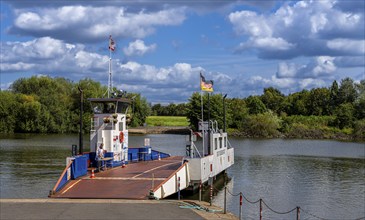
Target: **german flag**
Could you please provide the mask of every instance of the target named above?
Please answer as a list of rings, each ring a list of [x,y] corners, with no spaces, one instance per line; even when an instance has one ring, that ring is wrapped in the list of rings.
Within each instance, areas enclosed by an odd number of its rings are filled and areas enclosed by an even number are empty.
[[[213,92],[213,81],[211,80],[206,80],[204,76],[203,77],[202,73],[200,73],[200,86],[202,91]]]

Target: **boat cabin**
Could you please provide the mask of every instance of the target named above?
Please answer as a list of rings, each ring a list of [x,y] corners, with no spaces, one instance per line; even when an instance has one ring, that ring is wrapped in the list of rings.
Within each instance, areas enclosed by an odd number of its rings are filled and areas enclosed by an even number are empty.
[[[88,99],[91,103],[94,114],[91,122],[90,139],[90,152],[96,152],[98,147],[102,144],[104,145],[104,149],[107,153],[106,157],[107,156],[113,158],[112,163],[117,165],[118,164],[127,162],[128,158],[128,138],[127,121],[129,120],[128,111],[131,102],[129,99],[116,97],[118,98],[92,98]]]

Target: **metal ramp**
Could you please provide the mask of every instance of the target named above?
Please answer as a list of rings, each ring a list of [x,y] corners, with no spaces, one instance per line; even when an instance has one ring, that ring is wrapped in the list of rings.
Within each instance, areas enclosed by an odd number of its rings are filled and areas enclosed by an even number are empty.
[[[179,168],[161,183],[156,187],[153,188],[153,195],[154,197],[159,199],[164,198],[188,187],[190,182],[189,168],[187,162],[184,162]]]
[[[190,179],[189,178],[187,163],[184,163],[182,156],[175,156],[159,160],[142,162],[129,164],[124,168],[118,167],[112,168],[102,172],[96,173],[94,178],[91,178],[89,174],[85,177],[70,181],[60,190],[49,197],[55,198],[79,198],[98,199],[103,198],[112,199],[149,199],[151,192],[154,192],[154,197],[159,199],[164,198],[175,193],[179,190],[185,189],[189,184]],[[180,178],[180,186],[178,184]]]

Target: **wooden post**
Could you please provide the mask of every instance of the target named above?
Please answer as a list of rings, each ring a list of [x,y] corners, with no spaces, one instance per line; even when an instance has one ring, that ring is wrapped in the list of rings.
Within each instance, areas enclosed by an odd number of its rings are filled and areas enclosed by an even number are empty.
[[[178,200],[180,200],[180,177],[178,177]]]
[[[227,205],[226,207],[227,199],[226,201],[227,191],[227,186],[225,186],[224,195],[224,214],[226,214],[227,210]]]
[[[262,220],[262,200],[260,197],[260,220]]]
[[[300,220],[300,207],[297,207],[297,220]]]
[[[242,192],[240,192],[240,201],[239,214],[239,220],[243,219],[242,218]]]
[[[210,187],[210,206],[212,206],[213,190],[213,184],[211,184]]]
[[[200,180],[199,189],[199,202],[201,202],[202,198],[202,183]]]

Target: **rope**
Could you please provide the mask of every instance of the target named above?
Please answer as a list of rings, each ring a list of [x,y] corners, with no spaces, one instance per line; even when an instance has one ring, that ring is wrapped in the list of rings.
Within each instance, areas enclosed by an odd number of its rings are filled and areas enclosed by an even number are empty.
[[[231,193],[227,187],[227,191],[230,195],[235,196],[239,196],[240,194],[241,193],[235,194]]]
[[[251,204],[255,204],[261,201],[262,201],[265,206],[271,211],[277,214],[282,215],[288,214],[292,212],[297,210],[299,208],[302,212],[307,214],[314,218],[322,220],[336,220],[336,219],[330,218],[332,219],[323,218],[309,212],[299,207],[296,207],[288,211],[284,212],[280,212],[275,210],[268,205],[263,199],[259,199],[256,201],[251,201],[248,199],[246,197],[242,192],[240,192],[236,194],[234,194],[226,187],[227,192],[232,196],[234,196],[234,197],[242,195],[242,196],[247,202]],[[363,217],[352,219],[346,219],[349,220],[365,220],[365,216]],[[213,185],[213,190],[217,192],[221,191],[220,190],[216,188]],[[341,220],[342,219],[338,219],[337,220]]]
[[[270,207],[264,202],[266,201],[262,200],[263,203],[268,209],[277,214],[288,214],[298,209],[296,208],[298,207],[293,208],[293,209],[286,212],[279,212],[274,210]]]
[[[255,204],[261,201],[260,200],[259,198],[257,201],[253,202],[249,200],[242,194],[242,196],[247,202],[251,204]]]

